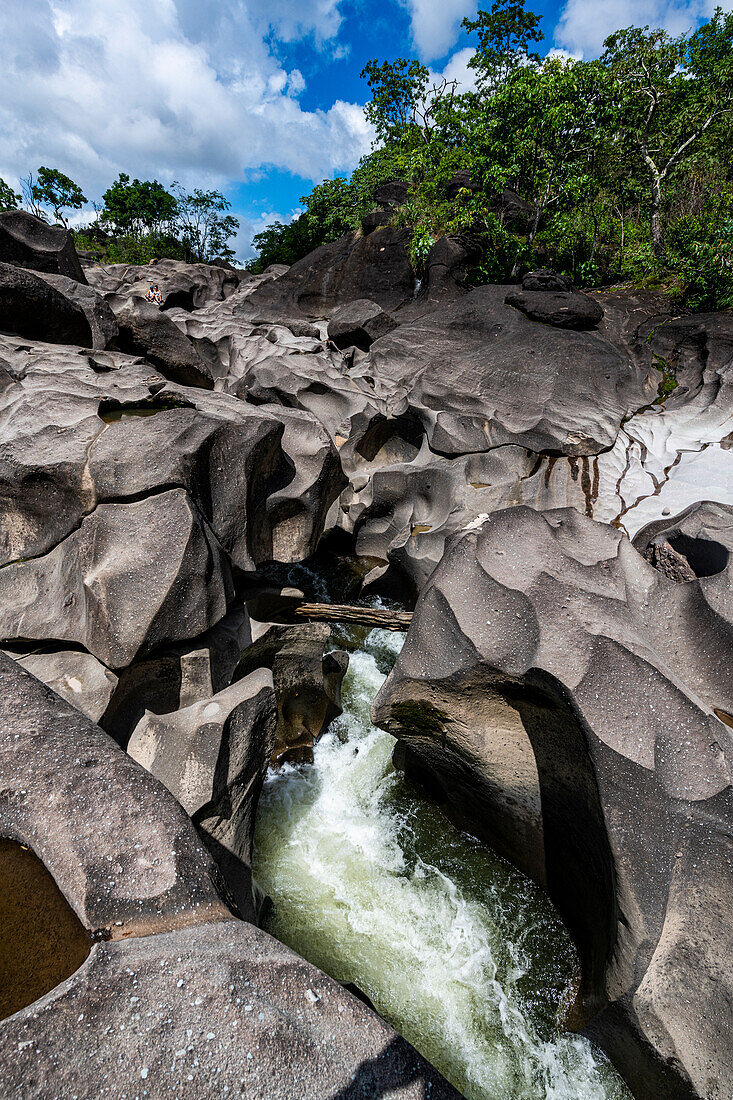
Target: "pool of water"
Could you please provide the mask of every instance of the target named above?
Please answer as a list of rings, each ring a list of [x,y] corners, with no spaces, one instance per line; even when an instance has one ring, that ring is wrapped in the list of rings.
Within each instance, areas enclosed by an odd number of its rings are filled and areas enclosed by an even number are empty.
[[[374,630],[353,654],[344,686],[344,713],[317,744],[313,765],[286,766],[268,774],[258,815],[254,871],[258,883],[274,901],[267,930],[338,980],[358,985],[379,1011],[470,1100],[620,1100],[631,1096],[609,1063],[581,1037],[558,1031],[556,1021],[561,1002],[572,986],[577,967],[574,947],[545,895],[520,874],[473,839],[453,828],[436,808],[420,799],[390,762],[395,739],[371,725],[368,709],[403,641],[403,636]]]

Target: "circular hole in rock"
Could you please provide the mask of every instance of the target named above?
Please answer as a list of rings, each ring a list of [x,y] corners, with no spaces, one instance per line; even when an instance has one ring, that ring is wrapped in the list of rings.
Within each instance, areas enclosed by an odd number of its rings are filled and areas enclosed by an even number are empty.
[[[721,544],[714,541],[700,538],[694,538],[681,532],[677,532],[668,537],[668,542],[676,552],[684,556],[697,577],[704,577],[711,576],[721,573],[727,566],[729,555],[728,550]]]
[[[77,970],[90,954],[91,938],[67,902],[50,873],[33,851],[12,840],[0,837],[0,1020],[31,1004],[54,988]]]

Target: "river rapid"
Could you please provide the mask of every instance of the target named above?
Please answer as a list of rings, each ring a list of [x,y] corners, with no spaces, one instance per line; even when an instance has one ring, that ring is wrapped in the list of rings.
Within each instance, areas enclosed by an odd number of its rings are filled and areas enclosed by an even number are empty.
[[[395,739],[370,724],[369,707],[403,643],[403,635],[374,630],[353,649],[357,635],[350,635],[351,661],[344,683],[344,712],[317,744],[313,765],[286,766],[269,772],[258,813],[254,870],[256,880],[273,902],[267,930],[339,981],[354,983],[395,1027],[470,1100],[625,1100],[631,1096],[609,1063],[584,1038],[557,1031],[557,1012],[576,971],[576,956],[567,933],[544,894],[515,870],[471,838],[453,828],[436,808],[421,799],[390,763]]]

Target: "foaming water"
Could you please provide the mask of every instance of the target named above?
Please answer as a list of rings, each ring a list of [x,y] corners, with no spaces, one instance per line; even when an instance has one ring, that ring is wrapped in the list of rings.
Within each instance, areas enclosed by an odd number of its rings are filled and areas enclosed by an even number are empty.
[[[316,745],[314,765],[287,766],[269,773],[258,812],[254,875],[275,903],[268,931],[340,981],[355,983],[371,1000],[379,1011],[470,1100],[617,1100],[630,1095],[609,1064],[583,1038],[556,1031],[557,1008],[574,972],[575,954],[567,934],[544,895],[516,871],[468,837],[451,827],[436,809],[418,799],[390,762],[395,739],[370,725],[369,707],[402,643],[402,636],[374,630],[352,658],[344,686],[344,713]]]

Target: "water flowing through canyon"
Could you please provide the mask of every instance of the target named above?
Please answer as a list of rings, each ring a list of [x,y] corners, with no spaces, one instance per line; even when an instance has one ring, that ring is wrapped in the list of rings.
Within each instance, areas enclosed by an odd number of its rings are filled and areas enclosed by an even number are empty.
[[[421,799],[390,763],[394,738],[370,724],[369,707],[400,647],[404,636],[374,629],[354,652],[344,686],[344,712],[316,745],[314,764],[290,765],[269,772],[258,814],[254,870],[258,883],[274,902],[267,929],[338,980],[355,984],[384,1016],[470,1100],[620,1100],[630,1096],[610,1064],[583,1038],[556,1030],[557,1009],[571,984],[576,965],[573,944],[543,893],[476,841],[453,828],[436,808]]]

